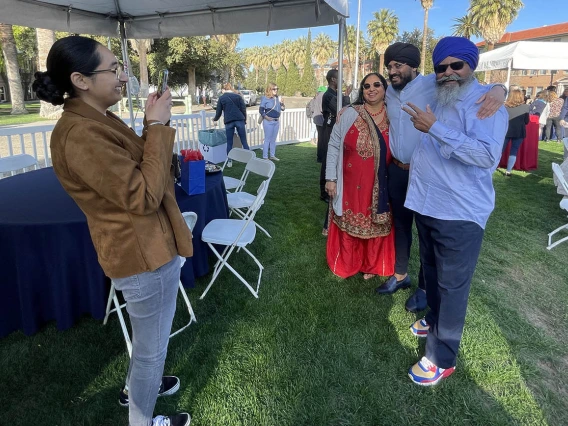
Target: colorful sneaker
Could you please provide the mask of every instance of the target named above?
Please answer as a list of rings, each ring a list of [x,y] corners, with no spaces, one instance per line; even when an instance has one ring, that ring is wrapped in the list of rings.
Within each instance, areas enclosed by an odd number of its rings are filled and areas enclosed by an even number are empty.
[[[455,370],[455,366],[447,369],[439,368],[430,361],[424,356],[420,361],[412,366],[409,370],[408,375],[415,384],[423,386],[432,386],[437,384],[442,380],[450,376]]]
[[[187,413],[180,413],[170,416],[163,416],[159,415],[153,418],[152,426],[189,426],[191,422],[191,416]]]
[[[171,395],[175,393],[179,389],[180,385],[180,381],[178,377],[174,376],[163,376],[162,380],[158,394],[158,397],[163,396]],[[128,407],[129,401],[128,390],[122,388],[119,394],[119,403],[121,406]]]
[[[414,335],[418,337],[423,338],[427,337],[429,330],[430,327],[426,321],[425,318],[422,318],[411,325],[410,330],[413,335]]]

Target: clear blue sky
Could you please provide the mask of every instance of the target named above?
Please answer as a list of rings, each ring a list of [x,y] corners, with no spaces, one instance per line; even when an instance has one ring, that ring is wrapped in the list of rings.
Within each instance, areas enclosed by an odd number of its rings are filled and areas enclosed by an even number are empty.
[[[560,12],[566,8],[567,0],[522,0],[525,6],[520,11],[516,20],[511,23],[507,29],[508,32],[567,22],[568,16]],[[373,18],[373,13],[383,8],[391,9],[399,19],[399,34],[405,31],[411,31],[415,28],[423,29],[423,11],[418,0],[397,0],[389,2],[378,0],[362,0],[361,11],[361,30],[366,33],[367,22]],[[434,6],[429,12],[429,27],[434,30],[436,36],[451,35],[452,31],[453,19],[464,16],[469,6],[469,0],[434,0]],[[274,45],[285,39],[293,39],[307,35],[308,29],[275,31],[266,36],[266,32],[260,33],[241,34],[240,41],[238,47],[242,48],[255,46]],[[323,31],[336,40],[338,35],[337,25],[333,26],[312,28],[312,38]],[[351,17],[346,21],[350,25],[357,25],[357,0],[349,0],[349,9]]]

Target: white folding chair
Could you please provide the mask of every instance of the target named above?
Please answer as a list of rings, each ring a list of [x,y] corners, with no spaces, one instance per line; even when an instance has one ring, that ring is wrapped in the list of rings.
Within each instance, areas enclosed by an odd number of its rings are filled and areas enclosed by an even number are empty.
[[[242,186],[234,192],[227,194],[227,198],[230,214],[234,213],[241,218],[245,218],[249,209],[251,208],[256,198],[253,194],[242,191],[243,187]],[[246,164],[246,170],[250,173],[256,174],[266,178],[263,182],[266,182],[267,189],[276,167],[272,161],[258,158],[253,158]],[[256,221],[254,225],[264,232],[267,236],[271,238],[271,235],[261,226]]]
[[[200,298],[203,299],[225,266],[245,285],[255,298],[258,298],[258,294],[262,273],[264,268],[254,255],[245,247],[254,241],[256,233],[256,228],[253,220],[256,213],[262,204],[267,192],[268,184],[265,180],[260,186],[256,197],[252,205],[243,219],[216,219],[207,224],[202,233],[202,241],[206,242],[209,247],[218,259],[215,265],[212,278]],[[256,288],[253,288],[227,261],[236,248],[241,249],[247,253],[255,262],[259,268],[259,273]],[[220,253],[216,250],[215,245],[221,245],[225,246],[224,250]]]
[[[12,172],[30,167],[34,167],[36,170],[38,164],[36,159],[32,155],[26,154],[18,154],[11,156],[0,158],[0,173]]]
[[[111,280],[111,287],[107,304],[105,317],[103,321],[103,325],[106,325],[110,313],[116,312],[118,316],[121,327],[125,340],[128,352],[130,357],[132,356],[132,342],[121,310],[126,306],[126,303],[120,304],[116,292],[114,281]],[[183,298],[187,307],[190,317],[190,319],[188,323],[174,332],[170,334],[170,338],[176,335],[185,329],[194,322],[197,322],[194,312],[186,292],[180,280],[178,286],[179,291]],[[186,212],[182,214],[189,229],[192,231],[197,220],[197,214],[193,212]],[[182,267],[185,262],[185,258],[183,258]],[[114,308],[110,309],[112,304],[114,304]]]
[[[224,170],[229,160],[246,164],[253,158],[255,158],[256,155],[254,151],[241,148],[232,148],[228,154],[226,159],[221,169]],[[246,167],[240,179],[235,178],[227,176],[223,176],[224,184],[228,194],[231,190],[237,190],[242,187],[245,183],[249,173]]]
[[[556,177],[566,193],[568,194],[568,184],[563,174],[561,167],[556,163],[552,163],[553,172]],[[561,243],[568,240],[568,236],[565,237],[553,243],[552,242],[552,236],[558,232],[564,229],[568,229],[568,224],[559,227],[550,233],[548,235],[548,244],[547,249],[550,250]],[[563,198],[560,202],[560,207],[568,212],[568,198]]]
[[[564,159],[568,158],[568,137],[564,137],[566,138],[563,138],[564,151],[564,155],[563,157]],[[568,131],[568,129],[566,129],[565,132]]]

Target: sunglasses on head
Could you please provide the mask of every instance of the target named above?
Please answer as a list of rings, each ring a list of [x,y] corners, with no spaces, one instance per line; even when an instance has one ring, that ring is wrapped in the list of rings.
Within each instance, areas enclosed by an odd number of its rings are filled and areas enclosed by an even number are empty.
[[[377,82],[372,83],[373,87],[377,88],[382,87],[382,83],[377,81]],[[365,83],[364,85],[363,83],[363,87],[366,91],[367,90],[371,88],[371,84],[369,83]]]
[[[453,62],[449,64],[439,65],[435,67],[434,68],[435,72],[438,73],[444,73],[447,69],[449,67],[453,70],[455,71],[460,70],[464,67],[465,63],[465,61],[456,61],[458,62]]]

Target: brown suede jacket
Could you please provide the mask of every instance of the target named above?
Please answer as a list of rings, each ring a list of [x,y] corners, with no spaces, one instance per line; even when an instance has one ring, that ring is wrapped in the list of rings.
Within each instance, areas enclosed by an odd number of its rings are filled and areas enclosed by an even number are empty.
[[[91,236],[101,265],[106,275],[112,278],[122,278],[148,271],[152,271],[172,260],[178,254],[185,257],[193,256],[191,233],[185,223],[175,199],[173,176],[173,171],[171,167],[175,130],[167,126],[157,125],[146,128],[141,138],[115,115],[109,112],[105,116],[77,98],[65,100],[64,111],[51,136],[51,152],[54,170],[63,187],[86,215]]]

